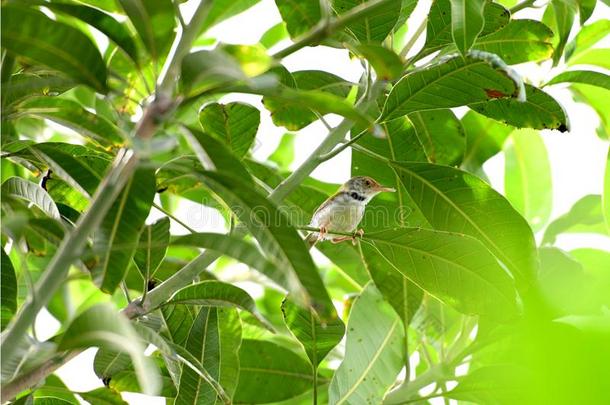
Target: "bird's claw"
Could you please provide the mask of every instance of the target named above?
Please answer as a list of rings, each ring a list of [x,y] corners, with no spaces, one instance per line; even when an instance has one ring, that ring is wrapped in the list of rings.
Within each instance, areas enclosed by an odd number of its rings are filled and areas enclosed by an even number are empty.
[[[352,244],[355,245],[357,244],[357,238],[362,238],[362,237],[364,234],[364,230],[361,228],[354,232],[354,233],[352,237],[351,236]]]

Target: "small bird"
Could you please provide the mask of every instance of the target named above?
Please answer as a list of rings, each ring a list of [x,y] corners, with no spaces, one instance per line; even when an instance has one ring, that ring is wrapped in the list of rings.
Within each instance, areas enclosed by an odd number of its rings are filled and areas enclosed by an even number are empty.
[[[312,232],[306,237],[306,241],[311,248],[319,241],[329,239],[334,243],[338,243],[347,240],[351,240],[355,244],[355,235],[363,236],[364,231],[360,229],[352,236],[338,236],[332,237],[333,232],[350,233],[354,232],[363,217],[366,204],[375,196],[382,192],[395,192],[395,189],[383,186],[369,176],[358,176],[352,178],[340,187],[337,193],[328,198],[315,212],[310,223],[310,227],[320,228],[320,232]]]

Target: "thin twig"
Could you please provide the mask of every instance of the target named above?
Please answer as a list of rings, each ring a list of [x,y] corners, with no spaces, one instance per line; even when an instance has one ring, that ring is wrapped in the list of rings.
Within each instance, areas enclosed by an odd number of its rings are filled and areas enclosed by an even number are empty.
[[[358,134],[350,139],[349,141],[344,143],[335,149],[328,153],[318,157],[318,161],[321,163],[331,159],[352,145],[365,135],[369,130],[363,130]]]
[[[194,234],[198,232],[192,228],[168,211],[166,210],[161,206],[153,202],[152,205],[154,208],[160,211],[174,221],[183,227],[191,233]]]
[[[517,4],[511,8],[509,10],[511,14],[514,14],[519,11],[523,9],[528,8],[534,6],[535,0],[526,0],[522,2]]]

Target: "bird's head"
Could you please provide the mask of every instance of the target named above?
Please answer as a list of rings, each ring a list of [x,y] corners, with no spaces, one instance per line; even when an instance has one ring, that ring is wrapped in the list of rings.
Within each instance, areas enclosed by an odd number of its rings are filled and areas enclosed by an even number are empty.
[[[351,192],[355,192],[362,196],[367,198],[367,200],[382,192],[395,192],[395,189],[388,187],[382,186],[376,181],[370,177],[366,176],[356,176],[347,181],[342,187],[342,191]]]

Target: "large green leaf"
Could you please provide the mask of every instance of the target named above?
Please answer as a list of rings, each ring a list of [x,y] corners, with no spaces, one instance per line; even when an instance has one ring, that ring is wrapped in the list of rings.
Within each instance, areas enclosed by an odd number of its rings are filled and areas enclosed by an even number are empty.
[[[382,42],[394,28],[400,16],[402,5],[402,1],[392,1],[371,11],[361,18],[348,24],[345,28],[347,32],[359,41],[364,43],[373,42]],[[366,0],[332,0],[332,7],[336,13],[340,16],[353,8],[366,3]]]
[[[320,2],[317,0],[275,0],[275,2],[288,31],[290,35],[293,39],[303,34],[318,24],[321,18]]]
[[[570,88],[574,94],[575,99],[586,104],[596,111],[600,120],[600,124],[597,130],[598,136],[602,139],[610,139],[610,109],[606,108],[606,102],[610,97],[610,91],[602,88],[587,85],[575,84],[571,84]]]
[[[256,307],[254,300],[242,289],[231,284],[218,281],[209,280],[185,287],[177,291],[164,305],[178,304],[195,305],[202,305],[224,307],[237,307],[251,313],[262,325],[273,331],[273,328]]]
[[[567,45],[565,49],[565,54],[566,62],[570,63],[570,59],[590,50],[595,44],[607,36],[610,32],[610,20],[606,19],[601,19],[588,25],[582,27],[573,40],[569,43]]]
[[[155,187],[154,170],[142,167],[138,169],[127,183],[119,196],[106,215],[99,229],[95,232],[93,250],[99,257],[99,261],[92,270],[92,277],[101,290],[108,293],[113,293],[125,276],[130,263],[138,245],[141,230],[150,210],[155,193]]]
[[[98,304],[88,309],[73,320],[66,330],[58,346],[59,350],[84,349],[94,346],[110,348],[128,353],[136,370],[139,384],[145,393],[155,396],[160,388],[160,380],[157,368],[152,360],[144,355],[144,346],[127,318],[121,316],[113,306],[108,304]]]
[[[475,239],[464,235],[413,228],[406,228],[366,234],[362,245],[363,257],[374,280],[376,271],[383,272],[385,262],[428,293],[463,313],[493,316],[502,320],[508,319],[516,314],[515,291],[513,281],[505,270],[501,268],[496,259],[485,246]]]
[[[454,165],[461,161],[464,153],[465,145],[465,138],[463,129],[460,122],[452,111],[448,109],[441,109],[439,110],[415,112],[408,115],[410,121],[418,141],[422,145],[429,162],[441,164]],[[393,159],[403,160],[407,160],[400,156],[397,156]]]
[[[189,332],[194,320],[194,315],[191,307],[184,305],[166,305],[160,308],[161,317],[166,330],[164,334],[169,340],[178,345],[183,346],[188,336]]]
[[[222,49],[217,48],[213,50],[203,50],[194,52],[185,56],[181,65],[181,73],[180,78],[183,91],[186,95],[194,96],[204,92],[224,87],[231,83],[244,81],[248,78],[235,58],[223,51]]]
[[[550,57],[553,51],[551,40],[554,33],[547,26],[535,20],[513,20],[504,27],[497,31],[485,36],[479,37],[475,43],[474,48],[498,55],[506,64],[516,64],[531,61],[538,61],[546,59]]]
[[[17,282],[14,268],[10,259],[3,249],[0,249],[1,258],[0,269],[0,308],[1,330],[5,329],[17,309]]]
[[[125,137],[117,127],[109,121],[101,116],[90,112],[86,110],[78,103],[74,101],[55,97],[38,97],[27,100],[16,107],[16,113],[20,115],[33,116],[52,120],[73,130],[84,137],[90,138],[99,144],[104,146],[116,144],[121,144],[125,142]]]
[[[485,0],[451,0],[451,24],[453,41],[462,55],[466,55],[467,51],[471,48],[476,39],[483,29],[485,22],[483,14],[484,8],[486,3]]]
[[[94,371],[97,377],[103,380],[111,378],[118,373],[131,367],[131,360],[128,353],[105,348],[100,348],[97,352],[94,359],[93,366]]]
[[[90,404],[93,405],[128,405],[127,401],[124,401],[119,392],[109,388],[105,387],[101,387],[91,391],[85,392],[80,392],[77,394]]]
[[[492,253],[506,265],[518,282],[527,284],[536,275],[537,265],[535,243],[531,230],[525,221],[510,204],[507,200],[495,191],[486,183],[475,176],[454,168],[423,163],[393,162],[393,167],[413,200],[434,229],[463,233],[481,241]]]
[[[553,244],[559,234],[566,233],[593,233],[608,234],[605,224],[602,206],[602,199],[600,195],[587,195],[576,202],[572,207],[569,212],[557,218],[551,222],[545,231],[542,244]]]
[[[237,102],[225,104],[214,103],[206,105],[199,113],[199,120],[204,130],[208,133],[227,143],[237,156],[242,157],[248,152],[254,141],[260,122],[260,112],[254,107],[248,104]]]
[[[399,56],[391,50],[381,45],[371,44],[360,44],[353,47],[356,53],[368,61],[374,69],[378,78],[384,80],[393,80],[399,78],[404,69],[403,63]]]
[[[289,222],[289,218],[281,212],[264,197],[255,191],[243,181],[222,173],[205,172],[203,181],[227,203],[258,241],[269,258],[275,258],[277,267],[286,268],[286,282],[290,286],[289,290],[300,304],[309,302],[322,318],[332,319],[335,315],[332,303],[303,241]]]
[[[568,64],[571,66],[574,65],[591,65],[601,67],[606,69],[610,69],[610,48],[593,48],[581,53],[571,59]]]
[[[280,401],[294,397],[310,389],[313,379],[311,372],[311,366],[306,360],[290,350],[269,341],[245,339],[242,343],[239,354],[240,370],[237,389],[233,398],[235,403],[260,404]]]
[[[462,163],[462,167],[475,172],[480,170],[484,162],[502,150],[503,145],[513,128],[479,114],[471,110],[464,115],[461,120],[462,127],[466,135],[466,151]]]
[[[68,90],[76,85],[76,82],[66,77],[45,72],[36,74],[32,73],[21,73],[13,74],[7,82],[3,83],[3,90],[1,95],[2,101],[2,109],[3,113],[12,112],[11,106],[29,98],[46,95],[58,95]]]
[[[97,91],[103,93],[107,91],[106,81],[107,75],[105,64],[96,46],[85,34],[69,25],[49,18],[40,12],[11,5],[4,5],[2,9],[1,33],[3,47],[13,54],[25,57],[35,62],[48,66],[61,72],[79,82],[90,86]]]
[[[371,282],[365,288],[353,304],[347,327],[347,337],[345,358],[333,376],[329,389],[329,404],[372,403],[376,404],[381,403],[386,392],[395,381],[398,373],[403,366],[406,354],[403,342],[403,330],[400,325],[400,320],[390,305],[384,300]],[[374,327],[370,324],[374,319]]]
[[[27,201],[35,205],[52,219],[60,220],[60,213],[55,203],[46,190],[36,184],[18,177],[11,177],[2,184],[2,189],[3,199],[9,196]]]
[[[164,217],[152,224],[144,227],[140,235],[139,243],[134,255],[134,261],[140,272],[145,279],[149,280],[154,276],[155,272],[164,258],[166,253],[170,237],[170,223],[169,218]]]
[[[174,8],[171,0],[158,0],[154,1],[136,0],[119,0],[119,2],[134,26],[137,32],[153,60],[159,60],[168,49],[174,37],[174,31],[176,22]]]
[[[216,0],[211,3],[210,8],[206,16],[202,25],[202,30],[205,30],[223,21],[248,9],[260,1],[261,0]]]
[[[569,124],[567,116],[563,108],[554,98],[543,91],[526,83],[525,87],[527,100],[523,102],[510,98],[499,98],[486,101],[482,100],[477,102],[469,103],[469,107],[478,112],[486,116],[519,128],[548,129],[556,129],[562,132],[569,131]]]
[[[516,130],[510,135],[510,139],[505,150],[505,194],[514,207],[526,218],[534,231],[540,230],[546,223],[550,217],[552,205],[552,190],[551,169],[545,145],[537,131],[526,129],[524,130]]]
[[[554,65],[557,65],[562,56],[573,26],[574,18],[576,10],[573,2],[562,0],[552,0],[546,11],[550,16],[554,16],[554,21],[551,27],[554,31],[557,37],[556,41],[555,50],[553,54],[553,61]]]
[[[602,206],[607,228],[609,235],[610,233],[610,147],[607,156],[605,172],[603,189],[602,200]]]
[[[299,341],[303,346],[309,359],[313,366],[314,372],[317,372],[317,367],[324,358],[341,340],[345,332],[345,326],[339,317],[323,325],[313,312],[292,302],[288,296],[282,303],[282,313],[286,324],[292,333]]]
[[[203,366],[216,381],[220,383],[228,397],[232,397],[236,389],[239,373],[239,361],[238,354],[241,343],[241,321],[236,310],[229,308],[202,307],[191,328],[185,347]],[[191,368],[183,367],[178,388],[175,404],[214,404],[223,403],[214,388],[208,384]]]
[[[515,90],[515,84],[502,73],[491,66],[488,62],[470,57],[455,57],[425,69],[412,72],[403,77],[393,88],[386,101],[381,118],[386,121],[417,111],[432,110],[443,108],[451,108],[478,102],[485,102],[491,98],[506,97],[508,101]]]
[[[591,85],[610,90],[610,76],[600,72],[592,71],[586,71],[578,70],[576,71],[568,71],[561,73],[550,80],[547,84],[548,85],[566,82],[575,83],[581,83]]]

